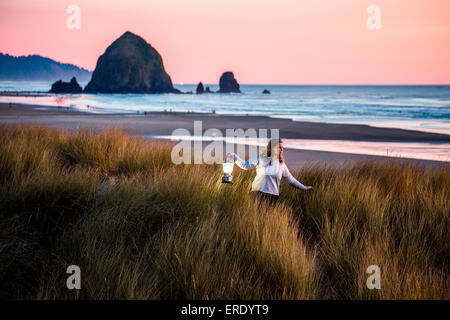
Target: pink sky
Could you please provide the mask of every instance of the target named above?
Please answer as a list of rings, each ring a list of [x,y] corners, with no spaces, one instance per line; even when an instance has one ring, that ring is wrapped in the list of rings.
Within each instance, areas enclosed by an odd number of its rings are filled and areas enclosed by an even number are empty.
[[[128,30],[141,36],[159,51],[163,58],[166,69],[174,83],[195,83],[200,82],[217,83],[222,71],[232,70],[240,83],[289,84],[450,84],[450,0],[333,0],[308,1],[294,0],[119,0],[39,0],[0,0],[0,52],[16,55],[38,54],[63,62],[68,62],[93,70],[99,57],[110,43]],[[70,30],[66,28],[67,8],[71,3],[81,7],[81,30]],[[381,30],[369,30],[366,25],[368,5],[378,5],[381,10]]]

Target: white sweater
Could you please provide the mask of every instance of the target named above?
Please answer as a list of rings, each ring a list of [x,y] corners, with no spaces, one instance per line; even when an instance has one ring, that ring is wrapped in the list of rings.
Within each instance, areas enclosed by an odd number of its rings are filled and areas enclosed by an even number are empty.
[[[279,190],[281,178],[285,178],[290,185],[302,190],[306,190],[307,188],[293,177],[284,162],[275,161],[272,165],[268,164],[270,159],[265,159],[258,156],[258,157],[244,161],[236,155],[234,155],[234,160],[239,167],[245,170],[256,168],[257,174],[252,185],[252,191],[258,191],[279,196]]]

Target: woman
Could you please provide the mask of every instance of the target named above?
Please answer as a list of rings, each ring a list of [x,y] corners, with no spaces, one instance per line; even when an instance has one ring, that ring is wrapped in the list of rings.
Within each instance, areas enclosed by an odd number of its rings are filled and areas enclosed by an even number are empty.
[[[271,204],[275,204],[278,199],[280,182],[282,177],[286,179],[288,183],[297,188],[303,190],[312,190],[313,186],[305,186],[294,178],[289,171],[285,163],[283,155],[283,144],[282,140],[271,140],[267,146],[266,152],[252,159],[245,161],[240,158],[234,153],[230,154],[234,159],[235,163],[241,168],[245,170],[252,169],[256,169],[257,174],[252,185],[252,189],[251,190],[256,192],[261,200],[268,200]]]

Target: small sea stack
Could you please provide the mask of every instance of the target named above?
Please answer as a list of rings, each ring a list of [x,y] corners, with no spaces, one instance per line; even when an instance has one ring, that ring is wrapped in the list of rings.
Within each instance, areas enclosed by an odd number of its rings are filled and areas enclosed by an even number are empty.
[[[262,91],[262,94],[271,94],[271,92],[269,90],[265,89]]]
[[[64,82],[61,80],[59,80],[53,83],[51,89],[48,91],[51,93],[80,93],[82,92],[82,88],[78,83],[75,77],[72,77],[71,81],[69,82]]]
[[[219,89],[218,93],[241,93],[240,88],[240,86],[235,78],[233,73],[229,71],[225,72],[224,72],[220,78],[219,83]]]
[[[202,83],[203,82],[200,82],[197,87],[196,90],[196,94],[203,94],[204,92],[204,87]]]

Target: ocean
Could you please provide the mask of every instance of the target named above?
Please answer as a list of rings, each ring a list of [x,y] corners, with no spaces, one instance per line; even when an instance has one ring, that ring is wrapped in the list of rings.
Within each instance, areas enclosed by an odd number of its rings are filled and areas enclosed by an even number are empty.
[[[401,128],[444,133],[450,134],[450,85],[420,86],[361,86],[285,85],[241,85],[242,94],[221,94],[187,95],[165,94],[148,95],[138,94],[102,94],[92,95],[88,94],[35,97],[0,97],[1,102],[19,102],[71,107],[96,113],[121,113],[153,111],[210,112],[231,115],[264,115],[272,117],[290,118],[296,121],[305,121],[354,124],[367,124],[375,126]],[[50,82],[0,81],[0,91],[19,91],[44,92],[49,90],[51,86]],[[195,92],[196,85],[174,85],[184,92],[191,91]],[[214,91],[218,90],[218,85],[207,85]],[[272,94],[262,94],[263,89],[268,89]],[[87,83],[81,83],[83,88]]]
[[[241,85],[242,94],[206,94],[200,95],[154,94],[111,94],[43,95],[51,86],[50,82],[0,81],[0,91],[22,91],[43,93],[33,97],[13,96],[0,96],[0,102],[14,102],[69,107],[73,109],[97,113],[138,113],[156,111],[200,112],[233,115],[263,115],[272,117],[289,118],[295,121],[304,121],[353,124],[365,124],[381,127],[389,127],[450,134],[450,85],[404,86],[391,86],[279,85]],[[433,160],[450,161],[450,144],[422,143],[393,143],[361,142],[300,140],[298,141],[286,141],[285,146],[289,148],[395,156]],[[195,92],[196,84],[174,86],[184,92],[191,91]],[[218,85],[206,85],[213,91],[218,90]],[[271,94],[261,94],[264,89],[270,90]],[[87,83],[79,83],[83,88]]]

